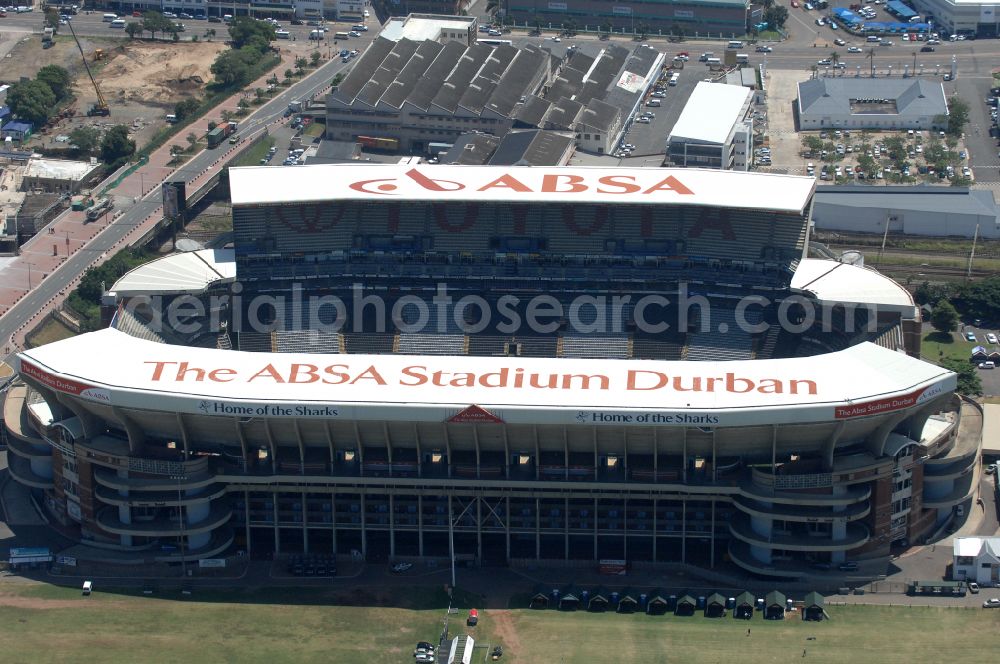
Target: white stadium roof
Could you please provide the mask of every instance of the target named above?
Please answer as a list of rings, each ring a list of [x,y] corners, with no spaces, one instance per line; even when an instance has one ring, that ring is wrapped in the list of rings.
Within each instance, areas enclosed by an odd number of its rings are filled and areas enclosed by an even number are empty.
[[[169,255],[138,266],[121,277],[114,285],[109,294],[122,297],[168,293],[175,294],[179,293],[196,294],[204,292],[208,287],[216,283],[234,281],[236,277],[235,251],[231,249],[208,249]]]
[[[743,110],[754,91],[742,86],[713,83],[702,81],[697,84],[670,133],[669,140],[679,139],[724,145],[734,124],[741,119]]]
[[[780,212],[805,213],[815,187],[815,179],[810,177],[703,169],[572,167],[521,167],[373,164],[332,164],[283,169],[264,167],[244,167],[230,169],[231,200],[234,206],[245,206],[349,200],[389,202],[395,200],[551,203],[668,204],[758,209]]]
[[[736,426],[827,421],[875,415],[917,405],[956,388],[956,375],[939,367],[869,343],[826,355],[764,361],[688,362],[428,356],[249,353],[161,344],[142,340],[110,328],[25,351],[18,356],[17,369],[24,376],[57,390],[106,406],[210,415],[436,421],[445,421],[476,405],[504,422],[515,423]]]
[[[823,302],[854,302],[876,305],[880,308],[893,307],[912,318],[915,314],[915,304],[909,292],[893,280],[872,269],[825,259],[804,259],[799,263],[790,283],[791,289],[809,291]]]

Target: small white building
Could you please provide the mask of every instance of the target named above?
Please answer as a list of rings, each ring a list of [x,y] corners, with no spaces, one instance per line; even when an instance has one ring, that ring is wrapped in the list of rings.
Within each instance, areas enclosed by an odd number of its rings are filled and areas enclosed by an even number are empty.
[[[425,14],[410,14],[404,17],[392,17],[385,24],[379,36],[395,42],[406,39],[418,42],[429,40],[444,44],[451,41],[458,41],[470,47],[476,42],[478,34],[478,18],[468,16],[452,16]]]
[[[956,537],[953,542],[953,569],[952,574],[953,580],[974,581],[982,585],[991,585],[1000,582],[1000,537]]]
[[[699,82],[695,88],[676,123],[668,136],[666,161],[675,166],[747,171],[752,153],[752,121],[750,117],[753,91],[746,87],[704,82]]]
[[[81,189],[90,176],[96,172],[99,166],[95,159],[88,161],[78,161],[32,157],[28,162],[22,177],[21,187],[24,192],[37,191],[48,193],[58,193],[75,194]]]

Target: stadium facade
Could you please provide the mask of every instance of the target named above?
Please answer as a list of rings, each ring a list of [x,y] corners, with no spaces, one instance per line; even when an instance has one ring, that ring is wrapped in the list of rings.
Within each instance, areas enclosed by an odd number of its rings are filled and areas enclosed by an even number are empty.
[[[256,556],[300,552],[358,554],[369,560],[453,556],[487,565],[539,559],[658,561],[714,566],[729,561],[762,576],[798,577],[821,565],[886,554],[892,542],[916,542],[949,521],[954,507],[969,499],[979,446],[978,411],[954,397],[955,374],[919,360],[919,312],[906,290],[875,271],[806,256],[814,181],[809,178],[700,170],[349,165],[231,169],[235,248],[173,255],[126,274],[105,297],[114,315],[111,328],[22,352],[4,408],[12,477],[36,491],[60,530],[86,543],[156,561],[212,557],[237,548]]]

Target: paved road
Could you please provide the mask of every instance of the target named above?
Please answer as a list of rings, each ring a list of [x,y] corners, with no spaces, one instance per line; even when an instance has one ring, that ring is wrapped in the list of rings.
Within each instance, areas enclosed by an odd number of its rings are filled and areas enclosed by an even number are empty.
[[[143,199],[128,208],[81,249],[74,252],[45,279],[32,283],[29,292],[0,317],[0,339],[7,346],[7,340],[55,299],[59,299],[69,291],[76,278],[92,263],[102,255],[114,249],[136,227],[147,222],[147,217],[157,211],[160,206],[160,190],[155,186]],[[290,101],[312,95],[329,87],[331,79],[347,65],[336,59],[326,63],[299,82],[282,92],[242,123],[238,135],[243,136],[255,135],[268,125],[280,121]],[[177,171],[176,175],[187,182],[203,178],[202,173],[208,169],[220,169],[224,164],[216,163],[230,147],[228,142],[219,147],[199,153]]]

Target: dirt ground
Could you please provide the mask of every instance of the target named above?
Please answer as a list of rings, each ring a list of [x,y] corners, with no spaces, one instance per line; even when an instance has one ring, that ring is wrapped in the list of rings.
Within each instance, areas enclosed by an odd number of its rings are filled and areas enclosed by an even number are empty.
[[[0,80],[15,81],[22,76],[32,77],[40,67],[50,64],[61,65],[73,74],[78,117],[62,121],[46,136],[38,137],[36,141],[58,145],[57,137],[68,135],[73,129],[86,124],[103,128],[124,123],[132,128],[133,137],[140,146],[164,123],[164,116],[171,112],[177,101],[197,94],[212,77],[209,69],[217,54],[225,48],[223,41],[167,43],[86,37],[79,38],[106,100],[111,108],[111,118],[86,118],[85,112],[97,99],[72,38],[59,36],[53,48],[43,49],[38,35],[26,38],[21,34],[0,34],[0,54],[14,42],[0,69]],[[102,62],[93,62],[93,55],[96,48],[102,48],[107,56]]]

